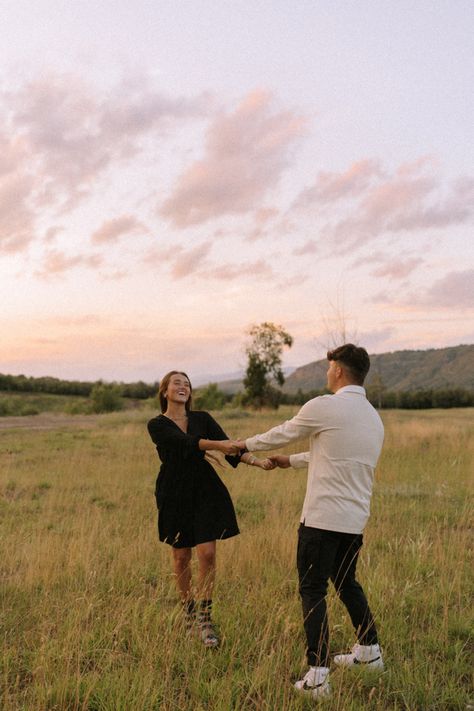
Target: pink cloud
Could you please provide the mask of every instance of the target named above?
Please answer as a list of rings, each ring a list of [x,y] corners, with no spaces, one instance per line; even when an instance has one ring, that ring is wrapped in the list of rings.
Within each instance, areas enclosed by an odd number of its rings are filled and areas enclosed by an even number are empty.
[[[33,179],[27,174],[12,172],[0,177],[0,251],[9,252],[15,252],[23,250],[32,240],[34,236],[35,213],[31,197],[34,185]]]
[[[160,212],[178,228],[202,223],[214,218],[231,214],[245,214],[255,209],[271,188],[275,187],[288,164],[289,147],[304,133],[305,120],[289,111],[275,112],[272,107],[272,98],[267,92],[256,91],[245,98],[233,113],[220,115],[208,130],[204,158],[193,163],[180,177],[171,196],[162,205]]]
[[[239,264],[231,263],[221,265],[208,269],[203,272],[203,276],[225,281],[231,281],[248,277],[274,277],[274,272],[270,265],[265,260],[258,260],[255,262],[243,263]]]
[[[49,243],[54,242],[55,238],[56,240],[57,235],[64,231],[64,227],[60,226],[52,226],[46,230],[44,237],[44,241]]]
[[[45,257],[41,269],[35,273],[39,276],[45,278],[62,274],[76,267],[85,267],[95,269],[101,266],[103,259],[98,255],[80,255],[70,256],[58,250],[50,250]]]
[[[474,191],[469,178],[452,185],[447,197],[441,196],[442,186],[439,178],[432,176],[417,175],[413,173],[402,177],[396,175],[368,189],[359,202],[348,211],[348,216],[332,225],[327,225],[324,233],[327,239],[337,239],[342,243],[361,244],[384,233],[410,232],[445,227],[466,222],[474,213],[474,203],[466,200],[467,196],[472,197]]]
[[[176,279],[181,279],[188,276],[196,271],[210,251],[212,247],[212,241],[207,241],[188,250],[181,249],[179,253],[173,259],[173,265],[171,271],[171,275]]]
[[[348,170],[342,173],[328,172],[321,171],[318,175],[314,185],[302,191],[294,203],[294,208],[303,208],[314,205],[320,205],[335,202],[343,198],[356,197],[365,191],[374,178],[380,178],[383,174],[378,161],[366,159],[353,163]]]
[[[5,91],[0,94],[0,107],[5,122],[0,127],[0,250],[17,251],[25,249],[36,236],[37,213],[44,216],[70,211],[86,198],[111,166],[131,159],[144,149],[146,140],[152,138],[154,143],[167,137],[178,121],[200,118],[209,113],[209,97],[202,95],[191,99],[167,97],[154,90],[143,76],[103,94],[74,75],[50,74],[21,85],[15,91]]]
[[[124,215],[104,222],[99,229],[92,234],[91,241],[97,244],[106,243],[115,241],[124,235],[138,233],[146,231],[146,229],[142,223],[136,218],[130,215]]]
[[[432,306],[436,306],[444,308],[463,308],[474,309],[474,268],[460,271],[453,271],[435,282],[425,293],[421,299],[421,303]]]
[[[372,276],[381,277],[388,277],[392,279],[399,279],[404,278],[414,271],[413,270],[424,262],[421,258],[413,257],[406,259],[392,259],[386,262],[371,272]]]
[[[302,245],[298,247],[294,248],[293,253],[296,256],[304,256],[310,254],[315,254],[318,250],[318,246],[316,240],[312,240],[308,240]]]

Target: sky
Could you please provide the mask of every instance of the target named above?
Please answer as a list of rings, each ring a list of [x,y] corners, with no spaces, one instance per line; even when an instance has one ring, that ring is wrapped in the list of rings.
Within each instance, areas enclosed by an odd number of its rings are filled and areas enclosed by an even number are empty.
[[[170,369],[184,369],[194,381],[220,378],[243,370],[249,327],[266,321],[280,325],[294,337],[294,346],[284,353],[284,366],[296,367],[323,357],[327,347],[351,339],[375,353],[406,349],[436,348],[474,342],[474,4],[469,0],[366,0],[333,2],[329,0],[100,0],[2,0],[0,11],[3,33],[0,52],[0,372],[84,380],[157,381]]]

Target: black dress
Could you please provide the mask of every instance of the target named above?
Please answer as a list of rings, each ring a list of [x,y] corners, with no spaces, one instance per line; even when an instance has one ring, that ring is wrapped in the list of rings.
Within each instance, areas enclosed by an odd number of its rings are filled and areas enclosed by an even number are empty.
[[[148,422],[148,431],[157,448],[158,454],[162,463],[156,483],[155,494],[157,506],[159,511],[158,520],[159,539],[177,548],[192,547],[198,544],[237,535],[239,531],[233,505],[228,491],[214,469],[204,457],[205,453],[198,448],[199,439],[223,440],[228,438],[222,429],[209,413],[201,411],[189,411],[188,416],[188,428],[185,434],[174,421],[161,414]],[[226,456],[226,460],[235,468],[240,460],[240,456]]]

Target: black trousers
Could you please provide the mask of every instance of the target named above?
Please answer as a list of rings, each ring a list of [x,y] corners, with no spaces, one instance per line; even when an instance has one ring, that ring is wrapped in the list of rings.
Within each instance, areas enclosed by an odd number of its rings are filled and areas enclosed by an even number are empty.
[[[300,524],[298,535],[297,564],[299,579],[299,590],[302,602],[304,625],[307,641],[307,653],[308,665],[329,667],[329,635],[326,599],[329,579],[334,584],[337,594],[347,609],[360,644],[369,645],[378,643],[376,628],[364,591],[356,579],[356,567],[359,553],[363,543],[363,536],[313,528]]]

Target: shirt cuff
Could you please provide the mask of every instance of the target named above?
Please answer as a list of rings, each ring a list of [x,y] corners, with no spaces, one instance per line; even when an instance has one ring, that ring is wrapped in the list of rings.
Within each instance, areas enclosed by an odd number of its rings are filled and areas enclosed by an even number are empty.
[[[289,456],[290,466],[296,469],[299,468],[305,468],[308,464],[308,453],[303,453],[293,454]]]

